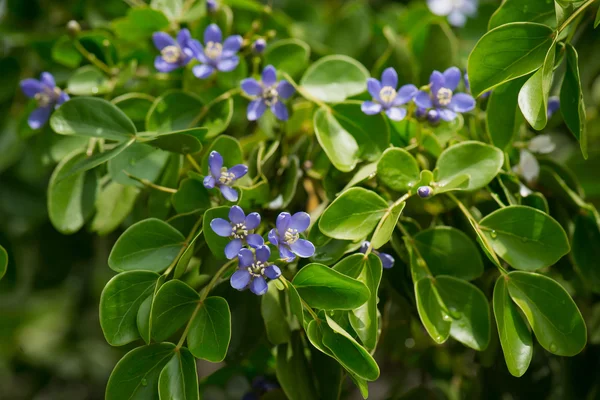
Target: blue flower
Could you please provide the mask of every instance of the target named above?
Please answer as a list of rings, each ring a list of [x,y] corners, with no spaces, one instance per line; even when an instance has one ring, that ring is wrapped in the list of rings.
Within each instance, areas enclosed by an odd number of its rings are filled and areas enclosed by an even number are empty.
[[[405,108],[400,107],[413,99],[418,90],[414,85],[410,84],[402,86],[397,92],[396,90],[398,83],[398,77],[395,69],[390,67],[384,70],[382,74],[381,82],[373,78],[369,78],[367,82],[368,90],[374,100],[362,102],[361,109],[366,115],[373,115],[384,111],[390,119],[397,121],[401,120],[406,116],[407,112]]]
[[[254,41],[252,45],[252,49],[255,54],[261,54],[265,51],[266,47],[266,40],[263,38],[259,38]]]
[[[216,0],[207,0],[206,3],[206,7],[208,12],[211,13],[216,12],[218,8],[218,5]]]
[[[209,174],[204,178],[203,183],[207,189],[213,189],[216,185],[227,200],[233,202],[238,200],[238,192],[234,189],[230,187],[236,180],[244,176],[248,172],[248,167],[242,164],[236,165],[228,169],[223,166],[223,157],[216,151],[212,151],[209,156],[208,160],[209,170]]]
[[[477,13],[478,1],[476,0],[427,0],[428,7],[432,13],[441,16],[448,16],[448,22],[453,26],[458,27],[462,27],[466,24],[467,17],[472,17]]]
[[[225,254],[228,259],[233,259],[242,248],[245,243],[252,247],[257,248],[264,245],[264,240],[260,235],[251,233],[260,224],[261,218],[257,212],[250,213],[247,217],[241,207],[237,206],[232,206],[229,212],[229,221],[222,218],[216,218],[211,221],[210,225],[213,231],[218,235],[222,237],[228,237],[232,239],[225,247]]]
[[[429,186],[420,186],[417,190],[417,194],[422,198],[427,198],[431,195],[432,191],[432,188]]]
[[[387,269],[392,268],[395,262],[395,259],[390,255],[386,253],[379,252],[373,249],[371,252],[379,257],[382,263],[383,268]],[[370,242],[366,241],[364,241],[361,246],[359,250],[359,252],[365,254],[370,245]]]
[[[560,109],[560,101],[558,97],[556,96],[552,96],[548,99],[547,112],[547,118],[551,118],[554,113]]]
[[[201,64],[193,67],[193,72],[196,77],[202,79],[208,78],[215,70],[223,72],[229,72],[236,68],[239,63],[239,58],[236,54],[239,50],[242,44],[243,40],[240,35],[232,35],[222,42],[222,33],[219,27],[215,24],[211,24],[205,29],[204,36],[204,48],[200,47],[196,55]]]
[[[281,101],[289,98],[295,93],[295,89],[290,83],[285,80],[277,81],[276,70],[272,65],[267,65],[262,72],[262,81],[258,81],[252,78],[244,79],[241,83],[242,90],[247,94],[255,98],[249,103],[247,111],[247,117],[249,121],[254,121],[260,118],[268,107],[278,119],[284,121],[288,119],[289,115],[286,107]]]
[[[199,41],[192,39],[188,29],[181,29],[177,35],[177,40],[174,40],[169,34],[162,32],[157,32],[153,34],[153,41],[156,48],[162,53],[155,58],[155,67],[159,72],[168,73],[178,68],[186,66],[196,55],[200,47]]]
[[[460,81],[461,77],[461,72],[457,67],[452,67],[443,72],[435,71],[430,76],[429,92],[421,90],[417,93],[414,99],[417,106],[424,109],[433,109],[437,111],[437,115],[444,121],[453,121],[456,117],[456,113],[463,113],[472,110],[475,106],[475,100],[471,95],[464,93],[453,93]]]
[[[245,248],[240,250],[238,255],[239,267],[237,271],[231,276],[230,281],[232,287],[238,290],[243,290],[249,287],[252,292],[257,295],[264,295],[268,289],[267,283],[265,278],[276,279],[281,275],[281,270],[275,265],[268,262],[271,254],[270,250],[268,246],[259,246],[254,253],[249,249]]]
[[[44,125],[48,120],[53,109],[57,108],[69,99],[69,95],[57,87],[53,76],[47,72],[43,72],[40,77],[40,80],[30,78],[21,81],[20,85],[23,92],[28,98],[32,98],[36,100],[38,106],[30,115],[28,119],[29,126],[33,129],[38,129]]]
[[[468,77],[468,75],[465,71],[464,77],[464,81],[465,87],[469,93],[471,92],[470,89],[470,85]],[[492,91],[490,89],[479,96],[480,97],[478,98],[485,99],[490,96]]]
[[[270,243],[274,245],[278,246],[280,257],[289,262],[294,260],[296,255],[303,258],[311,257],[315,251],[315,247],[310,241],[300,238],[300,234],[306,230],[310,223],[310,216],[304,212],[295,213],[293,216],[286,212],[279,214],[276,223],[276,227],[269,232],[268,237]]]

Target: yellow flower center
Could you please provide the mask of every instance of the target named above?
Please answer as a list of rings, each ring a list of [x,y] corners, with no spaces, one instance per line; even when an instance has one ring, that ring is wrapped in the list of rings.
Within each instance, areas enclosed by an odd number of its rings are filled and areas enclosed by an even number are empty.
[[[162,57],[166,62],[170,63],[174,63],[178,61],[180,59],[181,55],[181,51],[179,47],[174,45],[169,45],[162,49],[161,52]]]
[[[289,245],[290,245],[296,242],[299,238],[299,234],[297,230],[295,229],[288,228],[285,233],[284,236],[284,241]]]
[[[264,269],[268,266],[264,263],[260,261],[256,261],[256,262],[247,268],[248,272],[255,277],[260,277],[258,276],[264,275]]]
[[[221,184],[228,185],[235,180],[235,176],[233,173],[229,172],[227,168],[226,167],[222,167],[220,176],[219,181]]]
[[[273,104],[277,103],[278,99],[278,93],[276,89],[276,87],[272,86],[270,87],[265,89],[262,96],[266,105],[269,106],[273,105]]]
[[[392,102],[396,97],[397,93],[395,89],[390,86],[384,86],[380,91],[379,96],[382,102],[388,104]]]
[[[445,106],[446,106],[451,102],[453,93],[450,89],[446,88],[440,88],[437,94],[437,98],[440,105]]]
[[[241,223],[240,224],[236,224],[232,226],[232,236],[236,239],[243,239],[248,235],[248,231],[245,225],[246,224]]]
[[[222,44],[217,42],[211,42],[213,41],[206,43],[205,51],[204,51],[206,56],[211,59],[214,60],[218,59],[221,56],[223,48]]]

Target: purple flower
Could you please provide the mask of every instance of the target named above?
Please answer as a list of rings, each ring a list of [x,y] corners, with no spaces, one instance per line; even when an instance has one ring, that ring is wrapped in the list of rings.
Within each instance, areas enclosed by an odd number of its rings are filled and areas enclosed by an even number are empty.
[[[386,253],[379,252],[373,249],[372,252],[373,254],[377,255],[380,259],[382,263],[383,268],[387,269],[392,268],[395,262],[395,259],[390,255]],[[359,250],[359,252],[363,253],[367,253],[366,252],[370,245],[370,242],[366,241],[364,241],[361,246]]]
[[[434,109],[442,120],[447,121],[453,121],[456,117],[456,113],[461,113],[471,111],[475,106],[475,100],[471,95],[464,93],[453,93],[460,81],[461,77],[461,73],[459,69],[455,67],[451,67],[442,73],[435,71],[431,74],[429,88],[429,92],[421,90],[417,93],[414,99],[417,106],[424,109]]]
[[[384,70],[381,78],[381,82],[373,78],[369,78],[367,82],[368,90],[374,100],[362,102],[361,109],[366,115],[373,115],[384,111],[390,119],[397,121],[403,120],[407,113],[406,109],[400,106],[405,104],[412,100],[418,90],[414,85],[410,84],[402,86],[397,92],[396,90],[398,83],[398,77],[395,69],[390,67]]]
[[[206,3],[207,12],[212,13],[216,11],[217,11],[218,7],[217,1],[215,0],[207,0]]]
[[[275,265],[268,262],[271,253],[268,246],[261,246],[256,249],[254,253],[249,249],[245,248],[240,250],[238,255],[239,265],[239,269],[231,276],[230,281],[232,287],[238,290],[243,290],[249,287],[252,292],[257,295],[261,295],[265,294],[268,288],[267,283],[265,278],[276,279],[281,275],[281,270]]]
[[[478,1],[476,0],[427,0],[428,7],[432,13],[441,16],[448,16],[448,21],[452,26],[461,27],[465,25],[467,18],[475,15],[477,11]]]
[[[202,79],[208,78],[215,70],[223,72],[229,72],[236,68],[239,63],[239,58],[236,54],[239,50],[242,44],[243,40],[240,35],[232,35],[222,42],[222,33],[219,27],[215,24],[211,24],[205,29],[204,36],[204,47],[199,46],[199,50],[196,55],[201,64],[193,67],[193,72],[196,77]]]
[[[262,54],[266,48],[266,42],[264,38],[257,38],[252,45],[252,49],[255,54]]]
[[[560,101],[558,97],[556,96],[552,96],[548,99],[547,112],[547,118],[551,118],[554,113],[560,109]]]
[[[200,43],[196,40],[192,39],[188,29],[181,29],[177,35],[177,40],[174,40],[169,34],[162,32],[157,32],[153,34],[153,41],[156,47],[162,54],[155,58],[155,67],[159,72],[167,73],[184,66],[188,64],[191,60],[198,52],[200,48]]]
[[[264,240],[260,235],[251,233],[250,232],[259,226],[261,219],[259,214],[255,212],[250,213],[247,217],[241,207],[237,206],[232,206],[229,212],[229,221],[222,218],[216,218],[211,221],[210,225],[213,231],[218,235],[222,237],[230,237],[232,240],[225,246],[225,254],[228,259],[233,259],[238,253],[244,244],[248,244],[252,247],[257,248],[264,245]]]
[[[57,108],[69,99],[69,95],[57,87],[53,76],[47,72],[43,72],[40,77],[40,80],[30,78],[21,81],[20,85],[23,92],[28,98],[32,98],[36,100],[38,107],[29,115],[28,122],[29,126],[33,129],[38,129],[44,125],[48,120],[53,109]]]
[[[247,111],[247,117],[249,121],[254,121],[260,118],[268,106],[278,119],[284,121],[288,119],[289,115],[286,107],[281,101],[289,98],[295,93],[295,89],[290,83],[285,80],[277,81],[276,70],[272,65],[267,65],[262,72],[262,79],[260,82],[252,78],[244,79],[241,83],[242,90],[247,94],[255,98],[249,103]]]
[[[465,71],[464,77],[463,75],[465,87],[469,93],[471,93],[470,89],[470,85],[468,77],[468,75]],[[484,99],[488,98],[491,94],[491,92],[493,91],[489,90],[480,95],[479,98]]]
[[[300,238],[300,234],[308,229],[310,222],[310,216],[304,212],[296,212],[293,216],[286,212],[279,214],[276,223],[276,227],[269,232],[268,237],[270,243],[274,245],[278,246],[280,257],[289,262],[294,260],[296,255],[303,258],[311,257],[315,251],[315,247],[310,241]]]
[[[244,176],[248,172],[248,167],[242,164],[236,165],[228,169],[223,166],[223,157],[216,151],[212,151],[209,156],[208,162],[209,168],[209,174],[204,179],[203,184],[208,189],[212,189],[216,186],[218,187],[223,195],[227,200],[233,202],[238,200],[238,192],[234,189],[230,187],[236,180]]]
[[[431,195],[432,191],[432,188],[429,186],[420,186],[417,190],[417,194],[422,198],[427,198]]]

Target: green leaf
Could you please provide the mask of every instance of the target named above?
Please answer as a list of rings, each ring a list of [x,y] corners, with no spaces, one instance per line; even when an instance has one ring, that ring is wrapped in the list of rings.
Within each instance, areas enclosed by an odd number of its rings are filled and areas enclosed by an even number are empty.
[[[66,135],[74,135],[85,136],[122,141],[127,139],[136,134],[136,129],[133,123],[119,108],[107,101],[102,99],[90,97],[80,97],[69,100],[53,113],[49,124],[56,133]]]
[[[317,389],[318,394],[317,398],[324,400],[339,400],[345,376],[344,375],[342,367],[332,355],[327,355],[320,350],[313,346],[310,348],[311,358],[311,365]]]
[[[600,229],[598,225],[598,221],[591,215],[587,215],[577,214],[574,218],[574,228],[572,236],[572,255],[575,266],[583,279],[583,283],[591,288],[595,293],[600,293],[600,272],[597,267],[597,263],[600,258],[600,246],[592,245],[600,242]]]
[[[554,2],[550,1],[528,0],[505,0],[492,16],[489,21],[488,29],[491,30],[501,25],[513,22],[528,22],[547,23],[554,20]]]
[[[536,209],[524,206],[510,206],[498,210],[488,215],[480,221],[479,226],[497,254],[514,268],[529,271],[534,271],[552,265],[569,252],[569,243],[565,232],[559,223],[550,216]]]
[[[281,177],[281,183],[279,186],[279,195],[266,206],[267,208],[274,209],[285,209],[291,202],[294,198],[300,179],[302,176],[302,171],[300,168],[300,162],[297,156],[293,155],[288,158],[289,162],[287,167]]]
[[[160,11],[171,20],[177,21],[180,16],[184,10],[184,0],[151,0],[150,5],[151,8]]]
[[[508,82],[499,86],[492,91],[487,104],[486,113],[486,126],[493,144],[500,149],[505,150],[511,145],[517,134],[524,118],[518,106],[518,98],[519,92],[526,80],[526,76]]]
[[[301,86],[303,91],[316,98],[327,103],[332,103],[341,102],[349,97],[357,95],[366,90],[366,82],[369,77],[369,73],[365,67],[357,61],[349,57],[341,55],[333,55],[321,58],[310,66],[300,81]]]
[[[455,339],[469,347],[479,351],[485,350],[490,342],[491,323],[489,309],[489,305],[486,297],[481,290],[469,282],[449,276],[439,276],[435,278],[435,286],[440,296],[447,308],[451,320],[450,335]]]
[[[162,285],[155,296],[151,317],[152,322],[151,337],[155,340],[159,342],[166,340],[181,328],[191,317],[199,303],[200,297],[197,292],[185,283],[178,280],[171,280]]]
[[[519,107],[525,118],[534,129],[539,130],[543,129],[547,123],[548,100],[550,88],[552,82],[555,54],[555,45],[553,43],[548,52],[541,67],[527,80],[519,92],[518,99]]]
[[[391,189],[400,192],[409,192],[419,180],[420,176],[420,169],[415,158],[410,153],[403,149],[399,148],[390,148],[384,152],[377,165],[377,176],[382,183]]]
[[[193,128],[186,130],[167,133],[159,135],[154,139],[147,142],[149,145],[172,152],[183,154],[191,154],[198,153],[202,148],[201,140],[206,136],[207,130],[206,128]]]
[[[288,284],[287,287],[289,298],[289,302],[291,311],[296,317],[300,326],[303,326],[304,322],[304,316],[303,307],[300,296],[295,288],[292,284]]]
[[[281,303],[282,298],[274,282],[270,282],[268,286],[268,291],[261,298],[261,312],[265,325],[267,336],[270,342],[275,345],[286,343],[290,340],[291,331],[284,312],[285,302]]]
[[[296,77],[308,66],[310,55],[310,47],[304,42],[300,40],[291,38],[289,39],[279,40],[268,45],[264,57],[264,65],[273,65],[277,71],[285,72],[292,77]]]
[[[495,317],[501,344],[505,360],[510,373],[514,376],[519,377],[523,375],[527,370],[532,359],[533,351],[532,336],[522,316],[519,312],[516,306],[510,298],[507,285],[507,279],[501,276],[498,279],[495,285],[493,295],[493,305]]]
[[[565,76],[562,83],[560,94],[560,107],[565,123],[571,132],[579,142],[583,156],[587,159],[588,155],[587,151],[586,122],[586,114],[581,84],[578,62],[578,55],[575,49],[571,44],[566,43],[566,52],[567,66]]]
[[[128,174],[140,179],[144,179],[154,183],[158,179],[169,156],[168,152],[156,149],[150,145],[139,143],[135,143],[108,161],[108,171],[113,181],[124,185],[135,186],[140,188],[144,188],[143,184],[137,180],[130,178]]]
[[[52,59],[58,63],[72,69],[77,68],[83,60],[83,56],[81,54],[74,46],[70,37],[66,35],[59,38],[54,44],[51,51]]]
[[[6,250],[1,246],[0,247],[0,280],[4,276],[8,268],[8,254]]]
[[[146,117],[155,99],[151,96],[144,93],[139,93],[131,92],[114,98],[111,102],[124,112],[134,123],[139,132],[145,130],[145,125]]]
[[[161,275],[158,280],[157,280],[152,294],[150,295],[143,301],[138,310],[136,319],[137,323],[137,327],[141,337],[147,343],[145,344],[150,344],[151,338],[152,321],[151,317],[154,299],[158,290],[162,285],[166,279],[166,275]]]
[[[424,83],[429,82],[429,78],[432,70],[444,71],[448,68],[456,65],[455,56],[458,52],[458,41],[451,28],[445,23],[433,23],[428,26],[426,34],[424,36],[424,50],[420,56],[420,65],[425,67],[421,69],[419,82]]]
[[[196,249],[195,244],[199,237],[202,236],[202,230],[200,230],[186,247],[184,251],[178,261],[174,271],[174,279],[180,278],[186,272],[190,262],[193,256]]]
[[[378,249],[387,243],[391,238],[400,216],[406,204],[405,202],[392,204],[387,212],[383,216],[372,237],[371,242],[373,248]]]
[[[223,297],[207,297],[203,302],[198,305],[198,310],[192,320],[187,339],[189,349],[194,356],[212,362],[221,362],[225,358],[231,337],[231,315],[228,303]]]
[[[307,239],[315,245],[315,252],[311,258],[311,261],[327,265],[331,265],[340,259],[345,254],[357,250],[361,245],[363,241],[354,241],[333,239],[323,234],[319,228],[319,219],[311,226]]]
[[[330,111],[324,108],[321,108],[315,112],[313,120],[315,134],[319,143],[333,165],[339,170],[343,172],[348,172],[354,169],[358,162],[359,148],[355,139],[338,121]]]
[[[175,345],[170,343],[158,343],[140,347],[134,349],[125,355],[117,364],[111,374],[107,384],[105,396],[106,400],[146,400],[158,398],[158,386],[159,376],[163,368],[173,356],[175,349]]]
[[[245,210],[248,209],[254,209],[258,208],[262,206],[268,202],[271,196],[270,191],[269,183],[266,181],[261,181],[255,185],[248,187],[239,187],[240,194],[238,202],[238,206]]]
[[[299,294],[309,306],[316,308],[327,310],[350,310],[361,306],[369,299],[370,293],[368,288],[361,282],[355,279],[350,278],[332,269],[320,264],[313,263],[304,267],[297,273],[292,282]]]
[[[101,190],[96,199],[95,206],[97,211],[91,224],[91,230],[98,233],[100,235],[104,235],[109,233],[116,229],[132,210],[136,199],[140,191],[137,187],[129,186],[125,186],[111,181],[106,187]]]
[[[100,324],[105,337],[108,343],[114,346],[122,346],[135,340],[140,337],[137,326],[137,313],[141,304],[153,291],[159,275],[153,272],[145,271],[129,271],[117,275],[110,280],[102,291],[100,302]]]
[[[361,166],[350,180],[346,185],[342,191],[344,191],[363,182],[376,176],[378,163],[374,161],[373,163],[365,164]]]
[[[168,399],[199,400],[198,377],[196,367],[196,361],[190,352],[185,348],[180,348],[172,357],[162,370],[159,376],[158,387],[159,399]]]
[[[508,274],[508,290],[511,297],[525,315],[538,341],[543,348],[554,354],[562,356],[574,356],[585,348],[587,337],[586,325],[580,312],[573,300],[562,286],[552,279],[542,275],[528,272],[515,271]]]
[[[216,218],[222,218],[228,221],[228,218],[230,207],[223,206],[221,207],[211,208],[205,212],[203,217],[204,235],[206,242],[212,253],[218,260],[222,260],[226,259],[224,251],[226,245],[230,242],[229,238],[220,236],[215,233],[210,226],[211,221]]]
[[[174,262],[183,248],[185,239],[180,232],[165,222],[154,218],[149,218],[136,223],[128,228],[119,238],[115,244],[109,256],[108,263],[111,269],[118,271],[144,270],[158,272],[162,272]]]
[[[48,214],[53,226],[60,232],[64,234],[70,234],[78,231],[85,223],[86,219],[90,216],[94,209],[94,204],[97,187],[96,175],[82,172],[72,175],[66,179],[60,180],[60,178],[66,171],[70,170],[80,162],[85,159],[85,154],[78,151],[63,159],[55,169],[48,184],[47,200]]]
[[[211,207],[210,195],[208,191],[201,182],[196,179],[189,178],[181,181],[178,191],[172,195],[172,202],[177,213],[184,214],[198,211],[203,211]]]
[[[438,187],[436,189],[437,192],[441,192],[453,190],[465,190],[472,191],[486,186],[498,173],[501,169],[504,161],[504,155],[502,151],[495,147],[480,142],[470,141],[466,141],[450,147],[441,154],[436,164],[437,174],[436,178]],[[465,181],[463,176],[467,176],[469,179]]]
[[[443,311],[439,297],[434,286],[433,278],[425,277],[418,280],[415,284],[415,295],[418,314],[424,326],[428,333],[435,342],[440,344],[445,342],[448,338],[450,334],[452,318]]]
[[[439,226],[434,228],[421,231],[414,236],[414,244],[433,275],[449,275],[461,279],[468,280],[472,280],[480,276],[483,272],[483,262],[479,252],[474,242],[463,232],[457,229],[446,226]]]
[[[513,79],[526,75],[536,70],[543,64],[545,57],[553,42],[553,30],[545,25],[530,23],[517,22],[503,25],[488,32],[479,40],[469,57],[468,64],[468,72],[471,89],[476,98],[485,92]]]
[[[169,21],[165,15],[160,11],[152,9],[148,7],[137,7],[135,8],[130,8],[126,17],[114,19],[111,24],[114,31],[117,36],[130,42],[135,42],[144,41],[150,38],[154,32],[160,31],[168,29]]]
[[[594,28],[597,28],[600,23],[600,8],[599,8],[596,14],[596,17],[594,23]]]
[[[86,96],[110,93],[112,90],[112,85],[108,77],[98,68],[92,65],[86,65],[76,70],[67,82],[67,89],[71,95]]]
[[[380,220],[388,210],[388,206],[387,202],[374,192],[361,188],[356,187],[349,189],[341,194],[324,212],[319,221],[319,229],[328,236],[338,239],[355,240],[359,240],[367,236],[373,230]]]
[[[326,314],[327,325],[330,329],[324,328],[323,335],[323,343],[331,352],[344,368],[361,378],[370,381],[376,380],[379,376],[380,371],[378,365],[368,351],[359,344],[354,338]]]
[[[275,367],[277,379],[285,393],[288,399],[293,400],[316,399],[317,397],[314,385],[314,381],[308,361],[305,356],[303,343],[298,332],[296,332],[292,335],[291,342],[282,344],[277,347],[277,352],[275,360]]]
[[[209,149],[207,150],[202,159],[201,166],[202,171],[209,171],[208,160],[209,156],[212,151],[216,151],[220,153],[224,161],[224,166],[230,168],[235,165],[244,163],[242,148],[238,140],[230,136],[226,136],[222,135],[215,139]]]

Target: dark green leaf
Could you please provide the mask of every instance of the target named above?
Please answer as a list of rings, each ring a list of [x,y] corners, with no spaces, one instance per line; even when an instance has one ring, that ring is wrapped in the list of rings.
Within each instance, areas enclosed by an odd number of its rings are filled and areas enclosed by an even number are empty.
[[[487,104],[486,113],[486,126],[493,144],[500,149],[504,150],[511,145],[516,136],[523,121],[523,117],[518,105],[518,95],[521,88],[526,81],[526,77],[513,80],[499,86],[492,91]]]
[[[577,214],[574,219],[574,227],[572,239],[572,255],[576,268],[583,278],[583,282],[595,292],[600,294],[600,271],[597,267],[600,256],[600,246],[594,245],[600,242],[600,231],[597,220],[591,215],[587,215]]]
[[[294,198],[300,179],[302,176],[302,171],[300,168],[300,162],[297,156],[291,156],[289,159],[289,163],[282,176],[282,180],[279,189],[279,195],[267,205],[267,208],[274,209],[285,209]]]
[[[310,54],[310,48],[305,42],[293,38],[280,40],[268,45],[265,54],[264,65],[272,65],[279,71],[284,72],[293,77],[297,76],[308,66]]]
[[[425,277],[418,280],[415,284],[415,295],[418,314],[426,330],[433,340],[438,343],[444,343],[448,338],[450,334],[452,318],[444,311],[441,305],[441,300],[434,286],[433,278]]]
[[[97,211],[91,224],[92,231],[96,232],[100,235],[108,234],[118,227],[121,223],[129,214],[133,208],[136,199],[140,191],[137,187],[122,185],[118,183],[112,182],[101,190],[96,199],[95,207]]]
[[[196,361],[190,352],[185,348],[180,348],[172,357],[162,370],[159,377],[158,390],[160,399],[164,399],[199,400],[198,377],[196,367]]]
[[[137,325],[140,335],[146,344],[150,344],[151,338],[152,321],[151,317],[154,299],[158,290],[166,279],[166,275],[161,275],[156,282],[153,293],[148,296],[142,303],[139,308],[137,314]]]
[[[315,112],[313,121],[315,133],[317,139],[333,165],[339,170],[345,172],[353,170],[358,162],[359,148],[355,139],[337,120],[326,108],[321,108]]]
[[[419,82],[422,84],[429,82],[430,75],[433,70],[443,71],[448,68],[456,65],[455,56],[458,52],[458,41],[452,30],[446,23],[434,23],[429,25],[426,33],[424,37],[424,49],[427,49],[421,53],[420,60],[420,65],[425,66],[421,70]]]
[[[494,13],[490,19],[488,29],[490,30],[507,23],[516,22],[528,22],[547,23],[554,20],[554,2],[550,1],[528,0],[504,0],[501,5]]]
[[[304,322],[304,317],[303,306],[299,295],[296,289],[292,284],[288,284],[287,287],[289,298],[289,302],[291,311],[296,317],[300,326],[303,326]]]
[[[415,158],[405,150],[400,148],[390,148],[384,152],[377,165],[377,175],[382,183],[391,189],[400,192],[408,192],[419,180],[420,169]]]
[[[4,276],[8,268],[8,254],[6,250],[1,246],[0,247],[0,280]]]
[[[210,196],[208,191],[201,182],[196,179],[188,178],[181,181],[178,191],[172,195],[172,202],[177,213],[183,214],[198,211],[203,211],[211,207]]]
[[[294,332],[290,343],[280,344],[277,348],[277,353],[275,363],[276,375],[288,399],[293,400],[316,399],[317,397],[314,385],[314,381],[308,361],[305,356],[303,343],[298,332]]]
[[[343,101],[349,97],[362,93],[366,90],[366,82],[369,77],[369,73],[363,65],[357,61],[349,57],[341,55],[332,55],[320,59],[311,65],[305,73],[300,82],[302,89],[310,95],[322,101],[335,103]]]
[[[586,114],[581,84],[578,62],[578,55],[575,49],[571,44],[566,43],[566,52],[567,66],[560,93],[560,108],[566,125],[579,142],[583,156],[587,159]]]
[[[314,375],[318,393],[318,398],[324,400],[339,400],[344,378],[343,370],[341,366],[331,355],[327,355],[313,346],[311,349],[311,366]]]
[[[144,179],[154,183],[158,179],[163,168],[168,159],[169,153],[165,151],[157,149],[149,145],[140,143],[135,143],[127,148],[108,162],[108,170],[113,181],[124,185],[135,186],[142,188],[145,186],[142,183],[128,176],[130,175],[139,179]]]
[[[170,337],[189,320],[199,303],[200,297],[196,291],[182,281],[176,280],[171,280],[162,285],[155,297],[151,315],[152,321],[151,337],[158,342],[166,340]]]
[[[281,302],[282,297],[274,282],[268,284],[268,291],[261,298],[261,312],[265,325],[267,336],[269,340],[272,344],[277,345],[288,342],[290,338],[291,331],[284,312],[285,302]]]
[[[155,99],[151,96],[144,93],[139,93],[131,92],[114,98],[111,102],[121,109],[134,123],[139,132],[145,130],[145,125],[146,117]]]
[[[212,362],[221,362],[225,358],[231,337],[231,315],[228,303],[223,297],[207,297],[199,306],[196,313],[192,320],[187,339],[189,349],[194,356]]]
[[[547,125],[548,101],[550,87],[552,82],[555,54],[555,45],[553,44],[548,51],[542,65],[525,83],[519,92],[518,99],[519,107],[525,118],[534,129],[539,130],[543,129]]]

